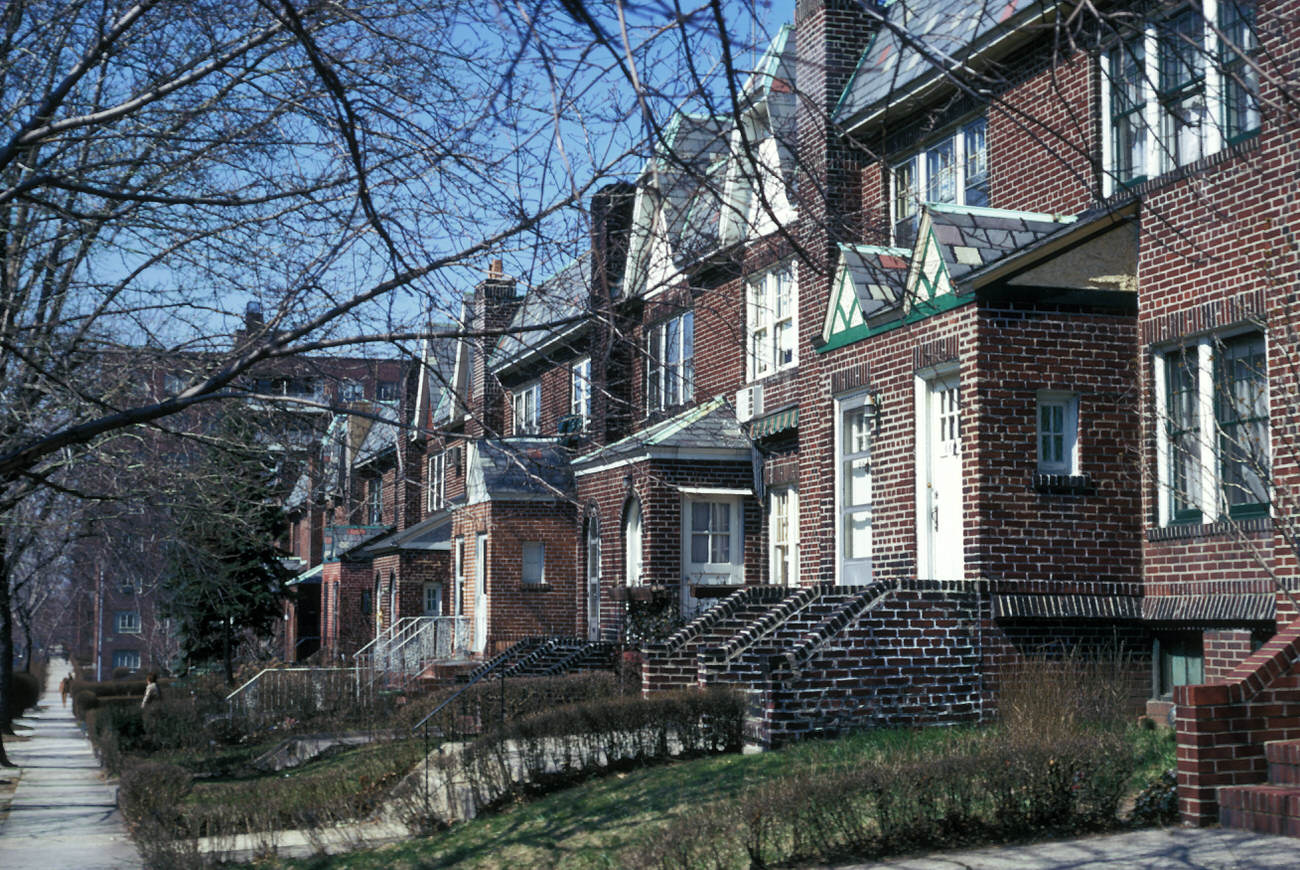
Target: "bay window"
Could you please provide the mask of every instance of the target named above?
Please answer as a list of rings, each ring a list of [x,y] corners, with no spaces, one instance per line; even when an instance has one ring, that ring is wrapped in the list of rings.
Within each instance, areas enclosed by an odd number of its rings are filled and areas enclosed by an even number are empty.
[[[1176,5],[1172,14],[1148,19],[1143,29],[1131,34],[1108,52],[1102,66],[1109,84],[1101,89],[1102,115],[1107,120],[1109,132],[1102,142],[1106,192],[1177,168],[1219,151],[1223,146],[1259,132],[1258,75],[1252,59],[1258,48],[1253,0],[1206,0]]]
[[[1157,432],[1159,495],[1158,507],[1160,523],[1211,522],[1224,518],[1242,518],[1267,514],[1269,507],[1270,448],[1269,443],[1267,371],[1264,335],[1257,331],[1223,337],[1207,336],[1157,355],[1155,373],[1159,421]]]

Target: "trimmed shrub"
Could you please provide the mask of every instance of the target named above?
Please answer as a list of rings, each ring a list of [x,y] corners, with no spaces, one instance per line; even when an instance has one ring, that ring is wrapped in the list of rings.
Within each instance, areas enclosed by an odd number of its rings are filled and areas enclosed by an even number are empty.
[[[41,686],[36,677],[32,674],[22,671],[13,671],[11,677],[10,691],[7,708],[12,716],[17,716],[26,710],[36,706],[40,698]]]
[[[114,680],[123,680],[130,676],[134,672],[131,668],[119,666],[114,668],[110,677]]]
[[[73,696],[74,702],[73,707],[75,716],[85,719],[88,713],[98,708],[99,704],[99,696],[93,691],[89,689],[82,689],[75,692]]]

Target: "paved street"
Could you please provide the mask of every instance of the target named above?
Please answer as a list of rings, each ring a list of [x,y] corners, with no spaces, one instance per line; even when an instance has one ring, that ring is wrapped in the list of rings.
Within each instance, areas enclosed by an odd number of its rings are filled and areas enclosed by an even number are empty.
[[[115,806],[115,787],[105,783],[88,740],[83,735],[69,708],[63,708],[57,686],[70,669],[66,659],[50,662],[49,677],[39,708],[18,721],[19,730],[32,739],[5,745],[10,759],[21,767],[21,776],[7,820],[0,822],[0,868],[36,870],[110,870],[141,867],[138,853],[126,834],[122,819]]]

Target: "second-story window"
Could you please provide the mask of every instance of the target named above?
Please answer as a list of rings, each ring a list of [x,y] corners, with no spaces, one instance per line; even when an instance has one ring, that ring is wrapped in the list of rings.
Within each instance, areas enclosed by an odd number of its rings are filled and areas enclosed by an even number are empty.
[[[946,203],[973,206],[989,205],[988,185],[987,120],[980,118],[963,125],[950,135],[907,157],[892,167],[892,208],[895,245],[910,245],[915,241],[921,204],[925,202]]]
[[[370,481],[367,496],[367,525],[382,525],[382,479],[376,478]]]
[[[1108,119],[1109,133],[1103,143],[1107,190],[1145,180],[1219,151],[1225,145],[1259,132],[1258,70],[1252,58],[1258,51],[1254,0],[1220,0],[1208,3],[1176,4],[1171,15],[1147,18],[1144,28],[1132,33],[1108,52],[1103,67],[1110,84],[1102,89],[1103,117]],[[1214,12],[1218,27],[1206,24],[1206,11]]]
[[[445,451],[431,456],[428,461],[428,510],[432,512],[443,509],[446,504],[446,461],[447,455]]]
[[[534,382],[513,392],[512,397],[513,423],[513,435],[531,435],[539,432],[539,413],[541,394],[541,382]]]
[[[591,414],[592,387],[591,382],[591,359],[587,357],[579,360],[571,366],[571,395],[570,414],[580,419],[584,428],[590,420]]]
[[[796,318],[797,295],[794,264],[788,264],[763,274],[748,284],[747,324],[749,337],[748,378],[753,380],[794,365],[797,361]]]
[[[694,398],[693,312],[687,311],[649,328],[647,339],[646,395],[648,412],[674,407]]]
[[[138,611],[118,611],[115,615],[115,632],[123,634],[137,634],[141,632],[141,620]]]
[[[399,397],[399,383],[395,381],[382,380],[378,382],[376,389],[376,399],[379,401],[396,401]]]

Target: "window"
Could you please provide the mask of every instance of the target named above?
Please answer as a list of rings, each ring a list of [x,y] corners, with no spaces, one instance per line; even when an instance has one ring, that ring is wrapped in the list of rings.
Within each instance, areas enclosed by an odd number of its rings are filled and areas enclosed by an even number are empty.
[[[456,616],[464,616],[465,608],[464,582],[465,578],[464,568],[465,548],[465,542],[463,536],[458,536],[455,540],[454,554],[455,558],[454,571],[454,584],[452,592],[454,599],[454,612]]]
[[[114,625],[116,633],[127,634],[138,634],[141,630],[141,621],[139,611],[118,611],[115,615]]]
[[[442,584],[434,582],[424,583],[422,589],[422,608],[424,616],[440,616],[442,611]]]
[[[545,582],[545,572],[544,568],[545,556],[545,544],[538,542],[524,542],[522,546],[522,582],[526,584],[541,584]]]
[[[367,589],[361,592],[360,606],[362,615],[367,616],[372,615],[374,609],[373,607],[374,591]],[[378,585],[378,580],[375,584]]]
[[[119,586],[119,594],[123,596],[131,596],[137,594],[140,590],[138,582],[133,580],[122,580]]]
[[[989,202],[988,188],[987,119],[979,118],[963,126],[949,136],[892,166],[894,244],[908,246],[916,240],[921,202],[950,203],[971,206],[987,206]]]
[[[1196,685],[1204,682],[1203,661],[1203,641],[1200,632],[1183,632],[1174,634],[1157,634],[1155,640],[1155,657],[1159,665],[1155,675],[1157,683],[1154,693],[1156,697],[1165,698],[1171,697],[1174,687],[1182,685]]]
[[[428,461],[428,511],[441,511],[446,505],[446,465],[447,455],[445,451],[432,455]]]
[[[114,669],[121,668],[126,668],[134,671],[140,669],[141,665],[141,655],[139,651],[127,650],[114,650],[112,656],[112,665]]]
[[[694,395],[693,329],[693,312],[688,311],[649,328],[647,339],[647,361],[646,390],[648,411],[664,410],[690,401]]]
[[[838,485],[840,563],[839,582],[843,585],[854,585],[870,581],[871,573],[871,543],[872,507],[870,454],[874,408],[869,395],[863,394],[839,401],[838,461],[837,465]]]
[[[797,329],[796,320],[797,293],[793,264],[789,264],[768,272],[751,281],[748,286],[747,320],[749,337],[748,378],[753,380],[796,364]]]
[[[540,382],[534,382],[513,392],[512,398],[513,418],[513,434],[518,435],[528,435],[537,434],[539,430],[539,413],[541,386]]]
[[[769,534],[771,546],[769,583],[786,587],[798,581],[798,511],[797,490],[792,487],[780,487],[769,490]]]
[[[1259,132],[1258,74],[1251,58],[1258,49],[1252,0],[1221,0],[1217,3],[1177,4],[1173,14],[1150,21],[1141,32],[1134,33],[1109,52],[1103,66],[1110,84],[1102,89],[1103,117],[1109,117],[1109,134],[1103,143],[1108,187],[1135,183],[1217,152],[1222,146]],[[1218,27],[1207,25],[1203,12],[1215,9]]]
[[[690,503],[690,561],[697,564],[719,564],[731,562],[731,523],[732,505],[728,502],[709,502],[695,501]]]
[[[1184,522],[1212,522],[1224,517],[1243,518],[1268,513],[1270,469],[1266,353],[1264,336],[1256,331],[1225,337],[1205,337],[1157,355],[1155,375],[1161,425],[1157,428],[1158,473],[1161,489],[1158,505],[1160,524]]]
[[[584,429],[590,420],[591,414],[592,389],[591,384],[591,361],[589,357],[576,361],[571,368],[571,394],[570,413],[580,419]]]
[[[1069,393],[1039,392],[1037,400],[1037,433],[1038,471],[1043,474],[1064,475],[1078,475],[1077,436],[1078,396]]]
[[[632,496],[625,506],[623,514],[623,526],[625,567],[625,586],[639,586],[643,581],[642,528],[642,514],[639,500]]]
[[[376,389],[376,399],[379,401],[397,401],[399,397],[399,385],[397,381],[382,380],[378,382]]]
[[[367,524],[372,525],[381,525],[383,521],[382,506],[382,479],[376,478],[370,481],[368,486],[367,509]]]
[[[364,400],[364,389],[363,384],[357,381],[349,379],[345,379],[340,383],[339,392],[339,397],[342,402],[354,402]]]

